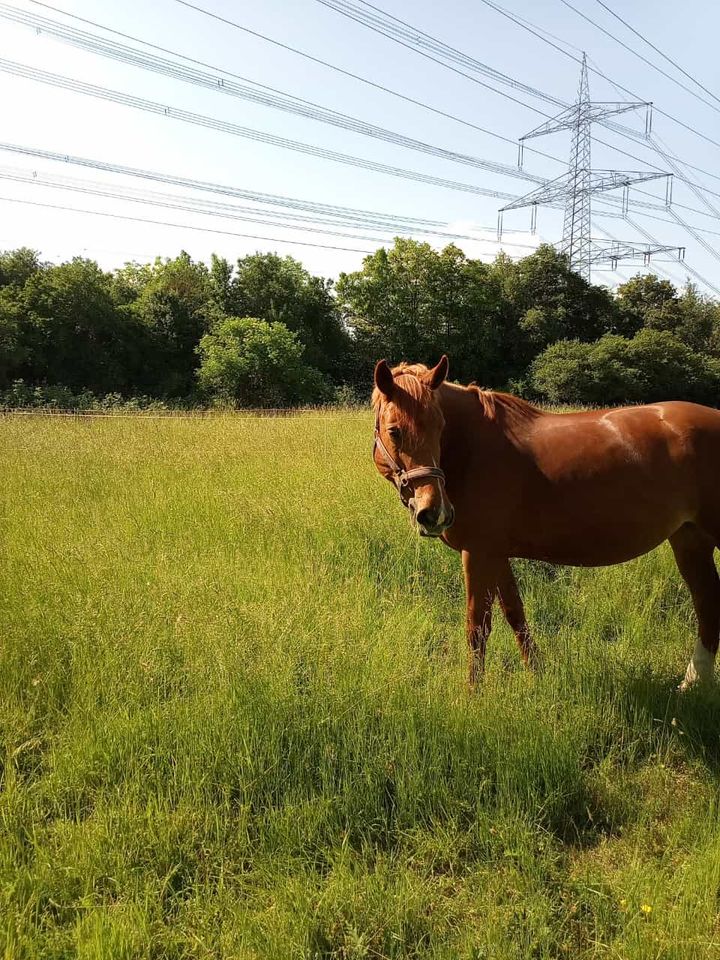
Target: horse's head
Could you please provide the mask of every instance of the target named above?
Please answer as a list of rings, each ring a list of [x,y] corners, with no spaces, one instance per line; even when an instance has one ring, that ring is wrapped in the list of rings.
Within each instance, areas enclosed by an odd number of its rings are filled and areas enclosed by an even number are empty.
[[[444,420],[436,392],[447,376],[449,360],[444,355],[434,368],[429,369],[422,365],[402,365],[391,370],[385,360],[378,361],[375,370],[375,387],[373,401],[376,417],[375,429],[374,460],[378,471],[397,486],[403,504],[408,508],[422,536],[439,536],[454,522],[454,510],[445,491],[444,474],[440,467],[440,450]]]

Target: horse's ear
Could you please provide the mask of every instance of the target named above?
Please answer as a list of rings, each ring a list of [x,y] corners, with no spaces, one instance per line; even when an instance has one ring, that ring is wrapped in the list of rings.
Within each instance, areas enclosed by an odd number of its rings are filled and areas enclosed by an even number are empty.
[[[428,374],[428,384],[431,390],[436,390],[445,380],[447,376],[449,368],[449,362],[447,356],[443,355],[438,363]]]
[[[376,362],[374,376],[374,382],[379,391],[384,395],[386,399],[390,399],[394,390],[395,384],[393,375],[385,359]]]

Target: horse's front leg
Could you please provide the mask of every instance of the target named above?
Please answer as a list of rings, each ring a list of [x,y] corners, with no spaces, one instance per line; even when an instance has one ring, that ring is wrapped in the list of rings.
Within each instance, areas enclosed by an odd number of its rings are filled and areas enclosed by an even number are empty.
[[[498,562],[463,550],[462,557],[466,587],[467,609],[467,635],[469,651],[469,683],[471,688],[475,687],[478,677],[483,674],[487,641],[491,629],[492,607],[498,588],[498,578],[500,570]]]
[[[501,565],[498,577],[498,596],[503,613],[509,625],[515,634],[519,649],[525,665],[531,668],[537,667],[539,663],[539,652],[532,638],[526,618],[522,601],[514,574],[509,560],[505,560]]]

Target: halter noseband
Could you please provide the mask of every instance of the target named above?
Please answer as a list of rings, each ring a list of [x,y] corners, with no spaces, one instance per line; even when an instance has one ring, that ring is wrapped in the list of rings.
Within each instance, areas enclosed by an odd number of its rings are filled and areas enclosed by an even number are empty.
[[[406,503],[404,494],[410,486],[410,482],[422,478],[433,478],[445,483],[445,473],[440,467],[418,467],[406,471],[393,457],[385,445],[380,434],[379,409],[376,414],[374,437],[374,449],[378,448],[383,458],[392,471],[392,478],[404,503]]]

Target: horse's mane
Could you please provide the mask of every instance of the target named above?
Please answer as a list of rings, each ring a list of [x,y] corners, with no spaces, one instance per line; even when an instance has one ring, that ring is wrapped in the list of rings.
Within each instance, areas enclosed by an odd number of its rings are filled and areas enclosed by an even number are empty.
[[[466,386],[458,384],[445,383],[450,389],[470,392],[476,395],[481,406],[483,415],[490,420],[495,420],[500,409],[519,417],[531,417],[542,414],[540,410],[532,404],[516,395],[505,392],[484,389],[473,383]],[[423,364],[402,362],[391,369],[394,378],[400,381],[399,386],[412,400],[417,401],[422,399],[427,389],[420,378],[430,369]],[[381,394],[376,387],[372,395],[372,407],[377,410],[381,402]]]
[[[477,395],[485,416],[490,419],[495,419],[499,408],[520,417],[533,417],[541,414],[539,408],[520,397],[503,391],[495,391],[481,388],[473,383],[463,389],[472,391]]]

